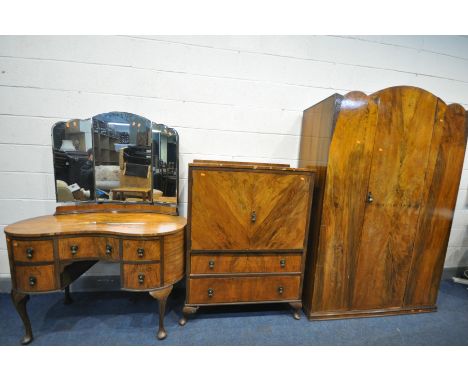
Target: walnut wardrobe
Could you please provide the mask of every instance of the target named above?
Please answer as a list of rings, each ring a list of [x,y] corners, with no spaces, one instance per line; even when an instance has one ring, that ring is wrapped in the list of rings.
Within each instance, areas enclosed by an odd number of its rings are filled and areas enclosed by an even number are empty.
[[[465,109],[457,104],[448,105],[431,93],[415,87],[401,86],[385,89],[368,96],[361,92],[351,92],[344,96],[336,94],[304,111],[300,151],[299,167],[314,167],[317,172],[313,202],[317,212],[311,217],[308,258],[305,271],[303,301],[305,310],[309,319],[322,319],[427,312],[436,310],[436,300],[444,263],[464,158],[467,135],[467,121]]]

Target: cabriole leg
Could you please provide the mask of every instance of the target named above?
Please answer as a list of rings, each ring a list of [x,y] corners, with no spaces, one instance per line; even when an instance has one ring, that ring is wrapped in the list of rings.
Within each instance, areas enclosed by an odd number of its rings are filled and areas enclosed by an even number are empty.
[[[26,308],[26,304],[29,299],[29,295],[25,294],[12,290],[11,293],[11,297],[14,305],[24,325],[25,331],[25,335],[21,340],[21,344],[24,345],[29,344],[33,339],[31,324],[28,316]]]
[[[294,303],[289,303],[289,304],[293,309],[294,310],[293,315],[294,319],[299,320],[300,320],[301,316],[302,303],[300,302],[292,302]]]
[[[182,309],[183,316],[179,321],[179,325],[184,326],[187,322],[189,314],[190,315],[191,315],[195,314],[198,309],[198,307],[188,306],[184,306],[183,311]]]
[[[159,327],[157,335],[158,340],[164,340],[167,336],[164,326],[164,320],[165,310],[167,298],[171,292],[173,287],[172,285],[164,288],[149,292],[152,297],[158,300],[159,306]]]
[[[65,287],[64,292],[64,304],[67,305],[71,304],[73,301],[73,300],[70,295],[70,287],[69,285]]]

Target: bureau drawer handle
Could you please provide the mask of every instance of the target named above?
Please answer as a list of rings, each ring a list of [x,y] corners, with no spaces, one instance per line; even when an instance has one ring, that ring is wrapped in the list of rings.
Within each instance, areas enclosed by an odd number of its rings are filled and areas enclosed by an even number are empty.
[[[281,268],[285,268],[286,264],[286,260],[285,259],[281,259],[280,262],[280,266]]]
[[[36,277],[32,276],[30,276],[29,279],[29,285],[31,286],[35,286],[37,282],[37,281]]]
[[[71,245],[70,247],[71,253],[73,256],[77,254],[78,250],[78,245]]]
[[[210,287],[207,291],[208,297],[210,297],[210,298],[214,296],[214,290],[211,288]]]
[[[138,248],[137,251],[138,257],[142,258],[144,255],[144,248]]]
[[[33,257],[33,253],[34,251],[32,247],[30,247],[26,249],[27,258],[30,259],[34,258]]]
[[[112,246],[110,244],[106,244],[106,255],[109,256],[112,254]]]
[[[138,276],[138,280],[139,284],[143,284],[144,283],[145,275],[143,274],[139,274]]]
[[[256,213],[254,210],[251,214],[251,222],[255,223],[257,218]]]
[[[278,288],[278,292],[281,296],[283,294],[284,290],[285,289],[281,286],[279,286]]]
[[[209,268],[212,269],[214,269],[215,262],[214,260],[210,260],[208,264],[209,264]]]

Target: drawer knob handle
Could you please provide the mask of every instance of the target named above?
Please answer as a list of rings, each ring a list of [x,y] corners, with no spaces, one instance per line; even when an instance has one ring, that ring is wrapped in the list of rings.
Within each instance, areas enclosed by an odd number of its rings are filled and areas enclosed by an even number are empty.
[[[30,259],[34,258],[33,257],[33,253],[34,251],[32,247],[30,247],[26,249],[27,258]]]
[[[209,288],[207,292],[209,298],[210,296],[210,298],[213,297],[214,293],[214,290],[211,288]]]
[[[374,200],[372,193],[369,190],[367,197],[367,203],[369,203],[369,204],[373,202]]]
[[[255,223],[257,218],[256,213],[254,210],[251,214],[251,222],[254,223]]]
[[[138,280],[139,284],[143,284],[144,283],[145,275],[143,274],[139,274],[138,276]]]
[[[285,268],[286,264],[286,260],[285,259],[281,259],[280,262],[280,266],[281,268]]]
[[[112,254],[112,246],[110,244],[106,244],[106,255],[109,256]]]
[[[138,248],[137,251],[138,257],[142,258],[144,255],[144,248]]]
[[[31,286],[35,286],[37,281],[36,277],[32,276],[30,276],[29,279],[29,285]]]
[[[71,253],[73,256],[77,254],[78,250],[78,245],[71,245],[70,247]]]
[[[214,260],[210,260],[209,263],[209,267],[210,269],[214,269],[215,261]]]
[[[283,294],[284,290],[285,289],[281,286],[279,286],[278,288],[278,292],[281,296]]]

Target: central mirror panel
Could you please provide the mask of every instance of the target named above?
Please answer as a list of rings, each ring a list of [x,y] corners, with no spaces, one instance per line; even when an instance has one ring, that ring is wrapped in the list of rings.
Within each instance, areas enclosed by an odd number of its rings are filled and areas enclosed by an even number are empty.
[[[120,112],[112,112],[98,115],[92,118],[93,129],[96,199],[98,201],[152,202],[153,198],[152,173],[152,138],[151,121],[133,114]]]
[[[163,124],[156,123],[135,114],[123,112],[111,112],[98,115],[86,120],[75,119],[56,123],[52,128],[54,168],[57,202],[95,202],[150,203],[171,206],[177,212],[178,194],[178,145],[179,141],[177,131]]]

